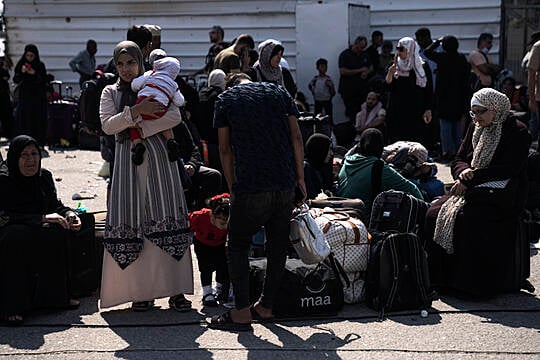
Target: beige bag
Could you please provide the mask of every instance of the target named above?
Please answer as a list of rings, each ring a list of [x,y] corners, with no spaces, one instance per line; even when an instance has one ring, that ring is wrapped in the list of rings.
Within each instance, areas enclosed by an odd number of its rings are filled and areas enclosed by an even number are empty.
[[[326,240],[330,246],[336,259],[347,273],[363,271],[366,271],[369,258],[369,250],[370,246],[369,235],[365,225],[359,219],[351,217],[344,213],[323,211],[325,212],[319,212],[320,216],[315,217],[315,221],[323,233]]]

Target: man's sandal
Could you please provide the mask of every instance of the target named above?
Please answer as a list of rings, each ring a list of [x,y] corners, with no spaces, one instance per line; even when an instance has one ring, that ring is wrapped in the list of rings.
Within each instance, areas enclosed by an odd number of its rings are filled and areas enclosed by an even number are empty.
[[[272,322],[276,319],[275,318],[274,316],[266,317],[262,317],[257,311],[253,305],[249,307],[249,308],[253,320],[259,323],[267,323]]]
[[[251,323],[238,323],[233,321],[231,317],[231,312],[229,311],[219,315],[215,316],[211,318],[210,322],[208,322],[208,327],[212,329],[227,331],[237,332],[252,331],[253,329]]]

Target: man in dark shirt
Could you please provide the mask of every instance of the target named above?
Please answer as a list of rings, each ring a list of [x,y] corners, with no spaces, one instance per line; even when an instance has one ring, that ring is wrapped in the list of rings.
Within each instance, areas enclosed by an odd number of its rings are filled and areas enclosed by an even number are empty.
[[[229,89],[219,95],[215,105],[214,127],[218,128],[220,154],[224,172],[232,197],[229,222],[228,255],[230,277],[233,285],[236,309],[213,318],[209,324],[210,328],[235,331],[247,331],[252,329],[251,324],[252,319],[267,319],[272,317],[272,307],[284,270],[289,230],[289,221],[293,205],[296,185],[305,195],[302,140],[297,121],[298,111],[286,89],[273,83],[251,82],[246,74],[231,74],[227,82]],[[251,307],[249,299],[249,266],[248,255],[252,238],[261,227],[265,226],[266,236],[267,269],[261,298]]]
[[[371,64],[375,72],[378,69],[379,65],[379,54],[378,50],[382,45],[384,40],[383,33],[377,30],[372,32],[371,37],[371,44],[366,50],[370,58]]]
[[[346,111],[346,116],[350,119],[350,123],[354,123],[356,115],[360,109],[361,104],[364,102],[368,91],[368,77],[373,70],[373,66],[368,53],[366,50],[367,46],[367,40],[365,36],[358,36],[352,46],[342,52],[339,56],[339,68],[340,72],[339,91],[342,97]]]

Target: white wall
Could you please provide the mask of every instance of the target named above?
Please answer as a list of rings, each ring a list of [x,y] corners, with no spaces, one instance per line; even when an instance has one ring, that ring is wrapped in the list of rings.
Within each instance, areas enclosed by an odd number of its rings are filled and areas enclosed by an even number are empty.
[[[338,57],[340,53],[349,46],[359,34],[365,34],[369,29],[369,10],[367,6],[351,8],[348,3],[340,2],[341,3],[321,4],[306,3],[297,5],[296,10],[297,72],[298,89],[304,93],[311,104],[313,100],[308,88],[308,84],[317,72],[315,63],[318,58],[326,58],[328,62],[328,75],[332,78],[337,92],[339,81]],[[345,121],[344,113],[345,109],[341,98],[338,94],[333,100],[335,122],[339,123]],[[332,22],[327,19],[334,19]],[[353,26],[348,25],[352,22]]]

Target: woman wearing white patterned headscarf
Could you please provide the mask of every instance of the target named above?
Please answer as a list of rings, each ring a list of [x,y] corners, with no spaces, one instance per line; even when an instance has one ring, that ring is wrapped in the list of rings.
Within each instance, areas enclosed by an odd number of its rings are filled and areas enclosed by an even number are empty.
[[[433,241],[444,261],[436,255],[432,256],[431,263],[441,262],[454,264],[455,268],[446,270],[450,285],[466,292],[481,295],[486,295],[505,290],[520,290],[513,284],[505,281],[514,269],[508,269],[515,264],[510,257],[514,255],[517,217],[523,208],[526,195],[526,167],[530,138],[526,126],[510,116],[510,102],[504,94],[490,88],[485,88],[475,92],[472,98],[470,114],[473,120],[452,165],[452,175],[456,180],[448,197],[434,204],[428,213],[428,224],[436,218]]]
[[[386,81],[390,88],[390,97],[387,120],[390,143],[401,140],[420,142],[426,137],[426,124],[431,123],[432,96],[433,98],[431,72],[428,66],[421,58],[419,54],[419,46],[411,37],[405,37],[399,40],[394,62],[389,68],[386,77]]]

